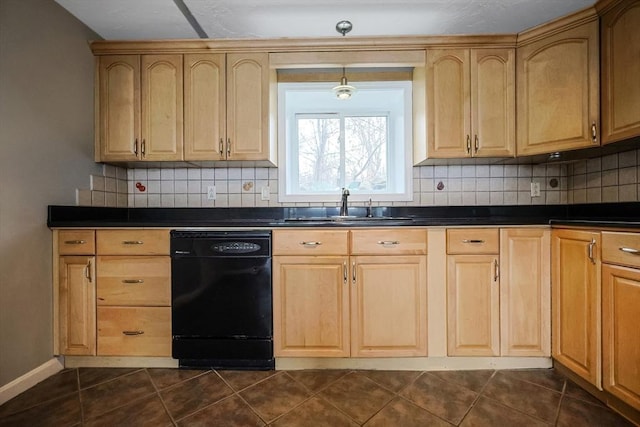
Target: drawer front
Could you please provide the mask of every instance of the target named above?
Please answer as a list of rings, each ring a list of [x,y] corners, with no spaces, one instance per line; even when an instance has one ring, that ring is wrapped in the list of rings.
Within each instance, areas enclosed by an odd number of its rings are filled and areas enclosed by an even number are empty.
[[[169,230],[97,230],[97,253],[100,255],[169,255]]]
[[[499,229],[479,229],[470,228],[468,229],[447,229],[447,254],[499,254]]]
[[[97,336],[97,355],[104,356],[171,356],[171,309],[167,307],[97,307]]]
[[[139,256],[135,257],[113,256],[98,256],[96,268],[97,280],[97,305],[133,306],[171,306],[171,261],[169,256]]]
[[[62,230],[58,232],[58,251],[59,255],[91,255],[95,254],[95,230]]]
[[[602,261],[608,263],[617,264],[634,267],[640,267],[640,233],[610,232],[602,232],[602,246],[601,251]]]
[[[421,255],[427,253],[427,231],[422,229],[378,229],[374,230],[351,230],[351,253],[355,255]]]
[[[274,230],[272,235],[273,243],[273,254],[276,255],[344,255],[348,254],[348,230]]]

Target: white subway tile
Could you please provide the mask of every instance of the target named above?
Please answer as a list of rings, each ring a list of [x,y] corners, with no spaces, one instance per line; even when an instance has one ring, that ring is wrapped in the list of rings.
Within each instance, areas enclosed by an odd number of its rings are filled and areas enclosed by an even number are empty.
[[[609,186],[611,187],[604,186],[606,187],[602,187],[602,193],[601,191],[602,198],[602,202],[608,203],[609,202],[618,202],[618,187],[616,186]]]

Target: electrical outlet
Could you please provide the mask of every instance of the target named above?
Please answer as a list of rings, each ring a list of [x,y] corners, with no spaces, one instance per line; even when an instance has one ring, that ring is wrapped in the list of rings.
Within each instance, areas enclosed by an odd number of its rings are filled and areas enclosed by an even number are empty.
[[[265,201],[270,199],[270,188],[267,186],[263,186],[261,189],[261,200]]]
[[[540,197],[540,183],[538,182],[531,182],[531,197]]]
[[[207,186],[207,199],[210,200],[215,200],[216,198],[216,190],[215,186]]]

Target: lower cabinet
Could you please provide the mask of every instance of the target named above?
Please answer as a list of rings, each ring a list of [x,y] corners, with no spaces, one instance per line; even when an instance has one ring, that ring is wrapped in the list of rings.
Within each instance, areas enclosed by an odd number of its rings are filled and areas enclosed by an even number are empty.
[[[274,352],[277,357],[392,357],[427,356],[426,304],[426,230],[383,230],[320,231],[314,230],[273,230],[274,334]]]
[[[98,355],[105,356],[171,356],[171,311],[170,307],[97,307],[97,337]]]
[[[601,389],[601,263],[599,254],[600,246],[600,233],[593,231],[555,229],[552,234],[552,318],[553,322],[552,337],[552,357],[588,382]]]

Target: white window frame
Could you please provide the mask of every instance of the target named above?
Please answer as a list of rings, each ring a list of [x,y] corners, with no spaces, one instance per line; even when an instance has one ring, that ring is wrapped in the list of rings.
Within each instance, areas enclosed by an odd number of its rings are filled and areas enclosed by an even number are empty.
[[[399,133],[403,135],[401,142],[387,148],[387,172],[390,181],[402,180],[395,187],[402,191],[392,192],[352,192],[350,200],[363,202],[371,199],[376,202],[411,201],[413,197],[412,142],[412,89],[410,81],[386,81],[382,82],[363,82],[357,83],[358,90],[368,90],[396,88],[403,90],[402,112],[390,112],[388,108],[356,108],[349,112],[345,110],[328,111],[322,107],[297,108],[293,111],[286,109],[286,91],[315,91],[322,89],[330,93],[335,83],[278,83],[278,151],[279,157],[278,180],[278,201],[282,203],[293,202],[330,203],[339,201],[340,193],[323,193],[293,194],[289,191],[294,169],[290,167],[295,156],[295,149],[291,149],[287,134],[295,134],[295,114],[321,115],[335,113],[348,116],[388,115],[388,132],[395,135]],[[338,101],[338,105],[351,108],[349,103],[358,96],[357,92],[352,100]],[[401,168],[403,173],[393,172],[397,168]],[[399,137],[395,136],[390,141],[398,141]]]

